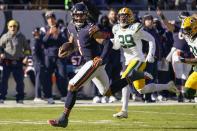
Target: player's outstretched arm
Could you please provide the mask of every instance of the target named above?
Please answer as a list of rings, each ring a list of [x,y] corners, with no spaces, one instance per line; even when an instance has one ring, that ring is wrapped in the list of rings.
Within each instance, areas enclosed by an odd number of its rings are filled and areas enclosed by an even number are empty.
[[[174,25],[170,23],[161,10],[158,9],[156,12],[159,17],[160,17],[162,21],[169,31],[173,32],[175,30],[175,26]]]
[[[154,62],[154,58],[155,54],[156,46],[154,37],[149,33],[143,30],[141,30],[141,32],[143,40],[148,41],[149,47],[149,49],[146,59],[147,62],[152,63]]]
[[[100,30],[99,32],[99,28],[95,25],[89,30],[89,34],[96,40],[98,44],[102,44],[103,45],[103,49],[99,59],[98,58],[95,60],[99,60],[99,63],[98,61],[94,61],[96,62],[96,65],[102,64],[103,60],[107,57],[109,53],[112,48],[113,45],[110,39],[106,38],[106,37]]]

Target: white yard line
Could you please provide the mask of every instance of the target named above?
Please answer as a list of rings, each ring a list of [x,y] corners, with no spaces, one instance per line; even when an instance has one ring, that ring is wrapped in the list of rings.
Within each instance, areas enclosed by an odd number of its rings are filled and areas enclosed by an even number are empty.
[[[76,120],[70,120],[69,123],[72,124],[76,125],[83,124],[103,124],[117,126],[132,127],[132,126],[136,127],[136,126],[145,128],[147,128],[145,127],[150,128],[148,127],[155,128],[153,127],[158,128],[157,126],[151,125],[147,125],[149,124],[142,122],[138,122],[140,121],[136,122],[134,121],[129,123],[121,122],[115,122],[112,120],[90,120],[86,121],[80,120],[74,121]],[[48,123],[44,121],[35,121],[29,120],[13,121],[15,120],[11,121],[12,120],[8,121],[0,121],[0,125],[11,125],[15,124],[28,125],[48,125]],[[174,125],[173,127],[171,126],[170,128],[184,128],[186,127],[182,127],[178,125]],[[166,128],[166,126],[159,126],[160,129],[161,128]]]
[[[86,121],[80,120],[74,121],[76,120],[70,120],[69,123],[74,124],[104,124],[108,125],[121,126],[134,126],[138,125],[136,126],[146,127],[150,127],[150,125],[148,125],[143,122],[135,122],[129,123],[119,122],[115,122],[112,120],[90,120]],[[11,120],[13,121],[9,120],[10,121],[6,120],[8,121],[0,121],[0,125],[10,125],[14,124],[29,125],[48,125],[48,123],[44,121],[40,121],[24,120],[17,121]]]
[[[16,102],[14,101],[5,101],[5,104],[0,104],[0,108],[14,108],[12,107],[16,108],[17,107],[28,108],[47,107],[64,107],[64,103],[59,101],[56,101],[56,104],[37,103],[35,103],[31,100],[28,100],[24,101],[24,104],[16,104]],[[175,101],[170,101],[154,103],[150,103],[136,102],[131,102],[133,101],[129,102],[129,106],[159,106],[157,105],[161,106],[178,105],[197,105],[197,103],[179,103]],[[120,106],[122,105],[121,102],[111,103],[101,104],[103,103],[93,104],[91,100],[77,100],[76,105],[75,103],[75,107],[92,106],[96,106],[100,107],[105,106]]]
[[[193,116],[197,117],[196,114],[186,113],[181,113],[167,112],[162,112],[148,111],[143,111],[135,110],[131,109],[133,110],[128,110],[128,112],[141,113],[150,114],[154,114],[169,115],[178,115],[189,116]],[[115,111],[115,109],[103,109],[105,108],[101,109],[99,107],[99,109],[85,108],[76,107],[75,109],[83,110],[87,110],[85,111],[89,110],[94,111],[95,110],[96,111],[100,110],[101,111]]]

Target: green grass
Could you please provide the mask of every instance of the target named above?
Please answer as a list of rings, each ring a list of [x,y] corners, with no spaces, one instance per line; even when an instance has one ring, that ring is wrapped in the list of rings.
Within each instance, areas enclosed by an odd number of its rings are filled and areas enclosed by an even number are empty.
[[[72,131],[132,131],[197,131],[197,105],[180,105],[176,106],[129,106],[129,119],[116,119],[112,117],[112,114],[116,112],[118,108],[109,106],[97,107],[92,106],[88,107],[75,107],[72,112],[70,116],[70,122],[67,128],[55,128],[47,125],[47,120],[53,118],[57,118],[60,114],[62,112],[62,108],[59,107],[57,108],[0,108],[0,131],[65,131],[63,130]]]

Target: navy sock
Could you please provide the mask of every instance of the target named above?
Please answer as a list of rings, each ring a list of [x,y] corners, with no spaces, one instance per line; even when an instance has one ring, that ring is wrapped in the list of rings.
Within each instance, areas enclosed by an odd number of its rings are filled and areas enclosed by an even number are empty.
[[[67,96],[67,98],[65,102],[65,109],[67,110],[71,110],[73,107],[76,101],[77,92],[76,91],[74,92],[68,91]]]

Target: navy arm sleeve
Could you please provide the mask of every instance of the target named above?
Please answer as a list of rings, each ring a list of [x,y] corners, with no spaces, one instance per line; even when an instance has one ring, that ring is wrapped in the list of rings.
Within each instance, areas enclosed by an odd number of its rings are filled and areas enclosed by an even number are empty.
[[[110,52],[111,52],[113,44],[112,43],[110,39],[107,39],[103,41],[103,50],[100,57],[104,60],[108,57]]]

